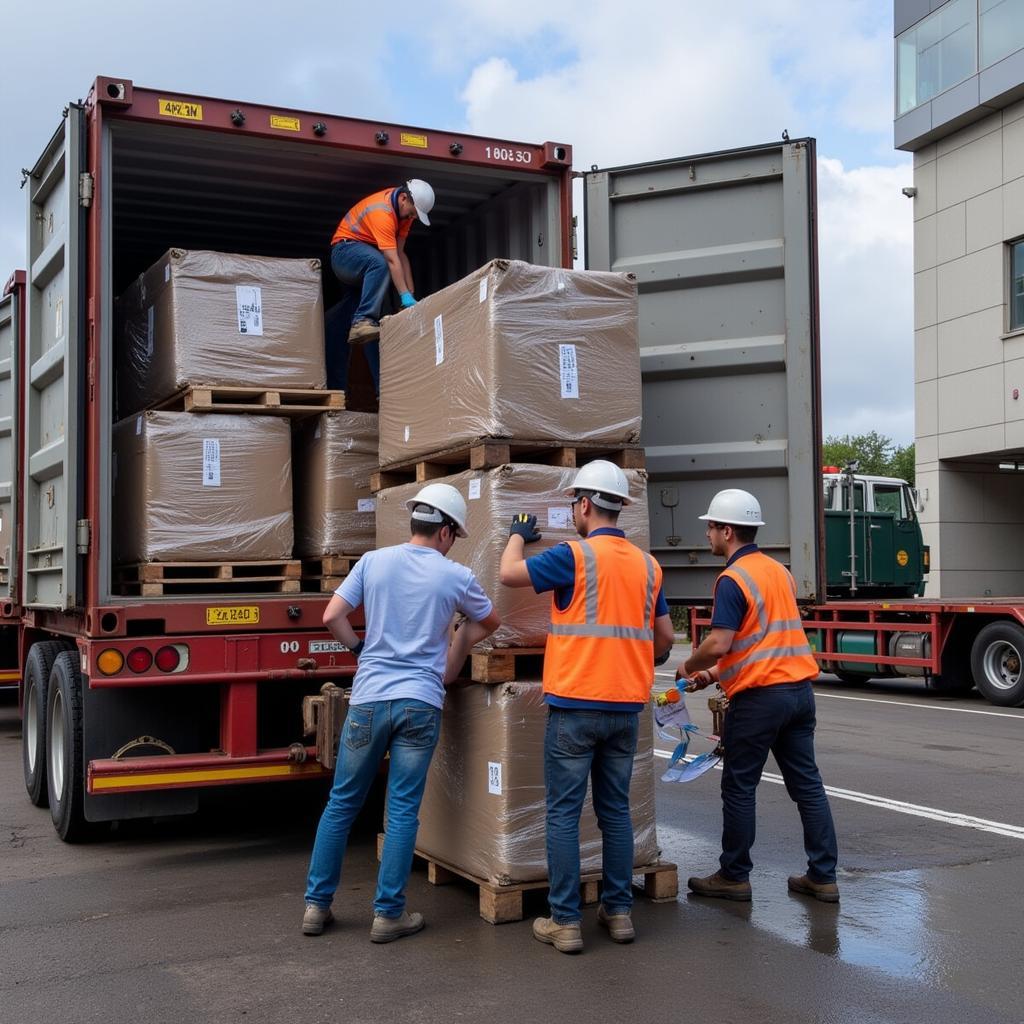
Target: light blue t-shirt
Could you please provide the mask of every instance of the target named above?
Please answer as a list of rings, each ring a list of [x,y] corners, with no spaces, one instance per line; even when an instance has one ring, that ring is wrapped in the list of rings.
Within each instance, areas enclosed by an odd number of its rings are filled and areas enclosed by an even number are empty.
[[[492,604],[470,569],[452,561],[433,548],[406,543],[369,552],[358,561],[335,593],[354,608],[363,604],[366,622],[365,645],[359,657],[350,703],[356,705],[377,701],[411,698],[442,709],[444,701],[444,677],[449,639],[449,628],[456,611],[477,622],[491,614]]]

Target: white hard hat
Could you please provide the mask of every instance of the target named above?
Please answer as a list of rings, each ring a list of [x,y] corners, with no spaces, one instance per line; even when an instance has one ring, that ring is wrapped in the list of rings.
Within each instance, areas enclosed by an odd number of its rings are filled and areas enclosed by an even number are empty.
[[[425,180],[413,178],[406,182],[406,187],[413,201],[419,220],[428,227],[430,223],[428,216],[435,203],[435,194],[433,189]]]
[[[571,487],[564,492],[570,496],[581,490],[600,492],[590,500],[600,508],[612,511],[618,511],[622,505],[632,503],[629,493],[629,484],[625,474],[619,467],[606,460],[597,459],[588,463],[578,471]],[[617,497],[620,501],[604,500]]]
[[[698,517],[701,520],[724,524],[752,526],[757,527],[764,526],[759,501],[750,493],[741,489],[730,488],[718,492],[711,500],[707,513]]]
[[[406,505],[412,514],[412,518],[422,522],[441,523],[445,516],[454,521],[457,527],[457,536],[462,537],[468,536],[466,528],[467,508],[466,502],[458,490],[450,485],[439,483],[425,485],[412,499],[406,500]],[[416,510],[422,505],[429,506],[431,511]]]

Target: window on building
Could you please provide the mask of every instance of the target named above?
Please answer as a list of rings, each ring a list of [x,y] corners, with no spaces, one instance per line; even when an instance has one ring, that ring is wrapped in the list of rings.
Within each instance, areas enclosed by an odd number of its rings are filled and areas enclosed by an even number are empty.
[[[981,67],[988,67],[1016,51],[1024,47],[1024,4],[1017,0],[980,0],[980,45]]]
[[[916,25],[897,37],[897,114],[901,115],[971,76],[977,69],[977,0],[951,0]],[[1004,0],[1006,6],[1019,7],[1017,0]],[[995,5],[1000,0],[982,0]]]
[[[1019,240],[1010,244],[1010,277],[1009,326],[1012,331],[1024,328],[1024,240]]]

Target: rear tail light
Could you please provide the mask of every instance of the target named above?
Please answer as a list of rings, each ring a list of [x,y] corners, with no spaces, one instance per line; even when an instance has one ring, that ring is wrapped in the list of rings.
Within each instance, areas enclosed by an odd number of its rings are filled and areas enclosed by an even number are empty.
[[[127,656],[126,661],[128,668],[133,672],[138,674],[148,671],[153,663],[153,655],[148,649],[140,647],[131,650]]]
[[[164,672],[173,672],[181,665],[182,656],[177,646],[163,646],[157,652],[155,658],[157,668]]]
[[[112,675],[121,671],[124,666],[124,657],[121,652],[115,649],[106,649],[99,654],[96,660],[96,664],[99,671],[104,675]]]

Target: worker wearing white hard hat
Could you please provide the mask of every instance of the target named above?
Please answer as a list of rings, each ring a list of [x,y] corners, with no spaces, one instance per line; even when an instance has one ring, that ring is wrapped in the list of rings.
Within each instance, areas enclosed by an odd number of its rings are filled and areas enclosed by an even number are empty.
[[[757,497],[742,489],[726,489],[713,496],[703,519],[712,553],[726,559],[726,567],[716,582],[710,631],[680,667],[676,679],[688,678],[698,689],[718,682],[728,699],[722,738],[724,757],[722,781],[723,835],[719,869],[706,877],[691,877],[687,885],[698,895],[741,901],[750,901],[751,848],[754,842],[756,789],[769,752],[774,753],[789,794],[799,807],[808,862],[805,873],[788,878],[788,890],[825,902],[839,902],[836,880],[837,841],[829,804],[814,756],[815,707],[812,683],[819,671],[802,625],[793,577],[781,563],[761,552],[756,543],[757,529],[765,525]]]
[[[549,715],[545,741],[546,822],[551,916],[534,921],[533,936],[563,952],[578,952],[582,947],[579,859],[579,821],[590,777],[603,838],[603,890],[598,919],[617,943],[633,941],[631,878],[634,846],[628,795],[640,714],[648,709],[656,658],[669,656],[674,632],[661,584],[662,570],[652,556],[629,541],[619,522],[620,512],[633,501],[628,478],[621,468],[603,459],[582,466],[565,493],[570,497],[574,527],[579,539],[560,543],[526,560],[525,545],[540,540],[535,514],[521,513],[513,517],[508,543],[501,559],[500,578],[504,585],[552,593],[551,626],[546,645],[543,684]],[[646,509],[631,525],[636,529],[646,524]]]
[[[385,756],[389,756],[387,828],[381,858],[370,938],[376,942],[389,942],[422,929],[423,917],[405,909],[405,890],[415,844],[419,808],[434,747],[437,742],[446,686],[455,680],[472,648],[501,624],[492,604],[469,568],[445,558],[459,537],[467,537],[467,504],[457,489],[437,482],[424,487],[406,503],[410,512],[410,542],[363,554],[339,587],[324,612],[324,626],[357,660],[347,715],[341,736],[333,788],[319,825],[308,874],[303,933],[318,936],[333,919],[331,905],[338,886],[348,833]],[[362,605],[365,619],[365,637],[360,640],[349,618]],[[448,639],[455,614],[464,615],[467,621]]]
[[[346,305],[351,325],[347,335],[349,344],[374,343],[381,333],[379,323],[389,283],[395,286],[402,309],[415,305],[413,272],[405,247],[414,219],[429,227],[435,200],[433,188],[423,179],[412,178],[402,184],[384,189],[360,200],[341,219],[331,240],[331,268],[346,290]],[[366,352],[376,385],[378,384],[379,354],[375,346]],[[338,380],[329,380],[329,386],[337,386]]]

